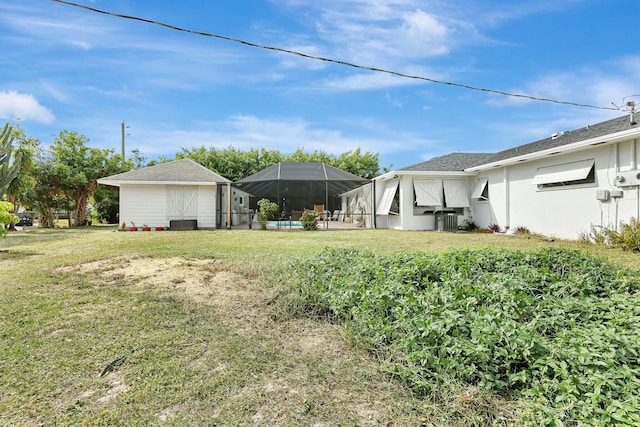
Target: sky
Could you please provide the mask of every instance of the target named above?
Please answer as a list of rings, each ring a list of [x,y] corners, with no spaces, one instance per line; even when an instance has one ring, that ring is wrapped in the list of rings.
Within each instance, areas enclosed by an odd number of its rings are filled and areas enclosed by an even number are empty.
[[[183,32],[137,20],[124,19],[49,0],[0,0],[0,122],[19,122],[27,134],[49,145],[62,130],[75,131],[89,138],[89,146],[121,152],[121,123],[126,125],[125,154],[137,148],[146,159],[173,158],[183,148],[275,149],[289,155],[298,149],[338,154],[357,149],[379,154],[380,167],[397,169],[453,152],[495,152],[626,114],[625,104],[632,99],[640,104],[640,47],[637,21],[640,15],[636,0],[223,0],[74,0],[79,4],[117,14],[132,16],[191,30],[353,64],[359,68],[256,47],[224,39]],[[456,84],[598,107],[593,108],[507,96],[438,82]],[[375,68],[422,78],[411,78],[369,70]]]

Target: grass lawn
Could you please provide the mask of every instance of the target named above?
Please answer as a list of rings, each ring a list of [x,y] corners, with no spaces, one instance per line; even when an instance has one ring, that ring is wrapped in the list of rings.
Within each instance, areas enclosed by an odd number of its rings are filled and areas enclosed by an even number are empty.
[[[118,232],[108,227],[16,231],[0,242],[0,425],[383,425],[468,425],[468,419],[454,415],[463,412],[464,402],[452,391],[448,406],[442,408],[443,399],[419,398],[380,369],[381,362],[352,341],[342,328],[327,321],[287,315],[277,300],[288,285],[284,271],[295,257],[313,257],[328,246],[368,249],[381,253],[410,252],[440,252],[447,249],[499,247],[529,251],[556,245],[590,251],[628,268],[640,270],[638,255],[570,242],[553,242],[534,238],[385,230],[271,231],[251,230],[180,232]],[[508,414],[514,403],[494,399],[492,412]],[[496,423],[509,424],[509,416],[496,418]]]

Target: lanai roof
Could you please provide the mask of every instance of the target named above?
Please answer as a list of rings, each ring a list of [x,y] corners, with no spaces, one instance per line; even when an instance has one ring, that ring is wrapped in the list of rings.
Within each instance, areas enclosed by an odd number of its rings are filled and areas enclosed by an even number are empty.
[[[99,179],[98,182],[105,185],[118,186],[122,184],[161,184],[206,185],[231,183],[231,181],[225,178],[190,159],[183,159],[147,167]]]
[[[276,182],[296,181],[305,182],[316,182],[327,183],[326,187],[330,196],[337,195],[368,182],[368,180],[358,176],[321,162],[280,162],[241,180],[237,181],[233,185],[257,197],[266,197],[274,191],[273,188]]]

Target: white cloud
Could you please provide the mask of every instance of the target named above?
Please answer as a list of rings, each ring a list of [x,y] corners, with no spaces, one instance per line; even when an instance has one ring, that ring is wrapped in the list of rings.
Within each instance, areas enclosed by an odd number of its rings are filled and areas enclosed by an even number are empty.
[[[83,50],[89,50],[91,47],[90,43],[89,43],[85,41],[73,40],[72,42],[71,40],[71,45],[75,47],[79,48]]]
[[[591,105],[604,108],[604,110],[593,109],[586,113],[582,110],[579,117],[583,118],[587,114],[594,119],[610,118],[612,113],[606,109],[624,105],[624,99],[639,92],[637,86],[633,84],[640,69],[640,56],[612,59],[606,64],[595,64],[590,67],[577,68],[569,72],[559,72],[546,74],[532,81],[524,87],[507,90],[507,92],[518,94],[524,94],[540,98],[552,99],[557,101]],[[495,95],[487,101],[486,105],[499,106],[510,106],[528,105],[538,102],[530,99]]]
[[[171,157],[183,147],[189,149],[202,146],[208,147],[226,148],[230,146],[242,150],[262,148],[277,150],[285,154],[290,154],[300,148],[308,152],[318,150],[337,155],[359,148],[363,151],[385,154],[406,152],[420,147],[426,150],[433,148],[435,142],[417,134],[392,128],[371,119],[359,119],[351,117],[348,121],[348,129],[338,130],[331,128],[296,117],[264,118],[251,115],[235,115],[222,121],[193,123],[189,127],[194,130],[141,129],[137,128],[127,140],[127,150],[138,147],[144,155],[150,157],[165,155]]]
[[[30,94],[23,94],[12,91],[0,92],[0,117],[12,119],[18,118],[24,120],[33,120],[41,123],[50,124],[54,122],[55,117],[51,111],[40,104],[34,96]]]

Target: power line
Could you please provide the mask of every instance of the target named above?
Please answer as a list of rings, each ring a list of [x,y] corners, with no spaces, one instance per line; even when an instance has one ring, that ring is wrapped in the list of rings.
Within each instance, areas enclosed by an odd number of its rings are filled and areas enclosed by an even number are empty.
[[[240,44],[251,47],[284,53],[318,61],[327,62],[363,70],[391,75],[403,78],[425,81],[432,83],[505,96],[543,102],[605,110],[619,111],[621,109],[617,108],[557,100],[549,98],[539,97],[523,94],[512,93],[500,90],[478,87],[465,84],[444,81],[422,76],[405,74],[400,72],[374,67],[365,66],[339,60],[307,54],[302,52],[271,46],[259,44],[227,36],[183,28],[149,19],[106,11],[64,0],[50,0],[52,1],[87,10],[93,12],[119,18],[142,22],[167,28],[173,30],[208,37],[215,38]]]

